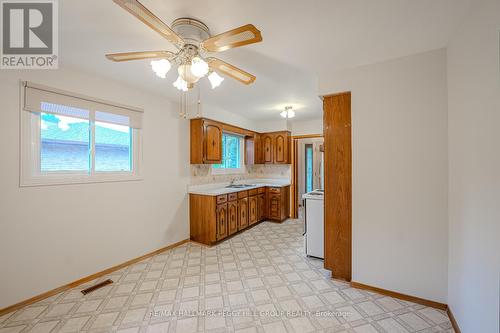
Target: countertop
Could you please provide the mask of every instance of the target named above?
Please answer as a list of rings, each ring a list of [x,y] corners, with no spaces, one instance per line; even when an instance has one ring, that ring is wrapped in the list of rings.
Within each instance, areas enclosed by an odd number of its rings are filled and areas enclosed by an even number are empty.
[[[214,196],[226,194],[239,192],[252,189],[263,187],[285,187],[291,185],[290,180],[288,179],[246,179],[239,181],[235,182],[235,184],[247,184],[252,185],[251,187],[239,188],[226,188],[230,183],[218,183],[199,185],[192,185],[188,187],[188,193],[191,194],[205,195]]]

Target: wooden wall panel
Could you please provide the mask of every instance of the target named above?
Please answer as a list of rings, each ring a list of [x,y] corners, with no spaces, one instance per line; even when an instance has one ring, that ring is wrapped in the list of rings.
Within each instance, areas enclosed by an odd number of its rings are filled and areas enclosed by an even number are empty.
[[[324,97],[324,125],[325,201],[325,258],[324,267],[332,271],[332,277],[350,281],[352,276],[352,269],[351,265],[352,257],[352,157],[351,134],[351,92]]]

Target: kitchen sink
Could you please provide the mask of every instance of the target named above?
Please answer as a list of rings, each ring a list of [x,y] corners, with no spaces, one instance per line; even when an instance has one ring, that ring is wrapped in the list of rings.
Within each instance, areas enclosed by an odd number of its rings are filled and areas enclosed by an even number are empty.
[[[225,187],[227,188],[244,188],[253,187],[256,185],[244,184],[232,184],[234,185],[229,185]]]

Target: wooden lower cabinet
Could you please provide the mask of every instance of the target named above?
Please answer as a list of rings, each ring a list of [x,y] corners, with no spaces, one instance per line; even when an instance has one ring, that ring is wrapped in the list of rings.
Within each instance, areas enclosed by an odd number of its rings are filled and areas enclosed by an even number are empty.
[[[267,217],[269,220],[281,222],[289,217],[289,210],[290,190],[290,186],[283,187],[267,187]]]
[[[277,222],[284,221],[289,215],[289,186],[285,187],[275,187],[261,188],[257,191],[252,190],[236,192],[228,195],[212,196],[208,195],[190,194],[190,239],[194,241],[208,245],[212,245],[248,227],[266,219]]]
[[[246,229],[245,228],[249,226],[248,211],[248,198],[243,198],[238,200],[238,230]]]
[[[258,197],[256,196],[252,196],[248,198],[249,205],[248,203],[249,226],[250,225],[252,225],[258,222],[259,222],[258,207]]]
[[[267,215],[266,210],[266,205],[265,194],[260,194],[257,196],[258,214],[258,220],[260,221],[265,220]]]
[[[228,204],[227,215],[228,213],[227,219],[228,217],[228,234],[231,235],[237,232],[238,230],[238,206],[237,201],[230,201]]]
[[[228,211],[228,205],[226,202],[225,204],[221,204],[217,206],[217,211],[216,215],[217,223],[216,227],[217,235],[217,241],[226,238],[228,235],[228,221],[227,217]]]

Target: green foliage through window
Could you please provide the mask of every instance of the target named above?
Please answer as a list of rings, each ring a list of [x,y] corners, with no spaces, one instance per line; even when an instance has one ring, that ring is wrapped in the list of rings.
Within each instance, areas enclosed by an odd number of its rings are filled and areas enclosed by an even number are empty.
[[[213,165],[214,168],[223,169],[236,169],[241,168],[241,151],[240,147],[241,147],[240,143],[241,137],[234,135],[223,133],[222,142],[223,152],[222,159],[222,163],[220,164]]]

